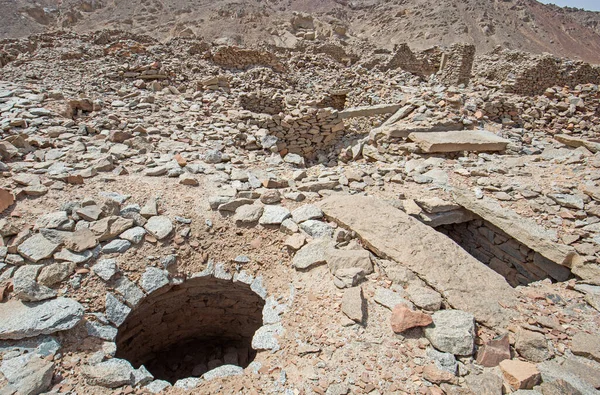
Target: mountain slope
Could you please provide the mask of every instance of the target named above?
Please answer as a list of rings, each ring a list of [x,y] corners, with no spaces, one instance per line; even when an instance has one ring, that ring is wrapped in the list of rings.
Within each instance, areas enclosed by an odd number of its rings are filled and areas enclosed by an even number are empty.
[[[296,33],[290,29],[289,19],[294,11],[309,12],[314,16],[317,36],[332,26],[347,28],[347,43],[367,43],[380,47],[392,48],[394,44],[407,42],[411,47],[422,49],[436,45],[448,45],[455,42],[467,42],[475,44],[479,52],[486,52],[498,46],[537,53],[546,52],[600,64],[600,13],[546,5],[533,0],[465,0],[458,2],[451,0],[354,0],[260,0],[244,1],[222,0],[211,1],[203,0],[42,0],[35,3],[24,0],[0,0],[6,15],[0,22],[0,37],[17,37],[46,30],[64,28],[82,32],[106,28],[115,28],[148,34],[163,39],[173,36],[192,33],[210,40],[228,38],[230,42],[250,45],[262,42],[277,44]]]

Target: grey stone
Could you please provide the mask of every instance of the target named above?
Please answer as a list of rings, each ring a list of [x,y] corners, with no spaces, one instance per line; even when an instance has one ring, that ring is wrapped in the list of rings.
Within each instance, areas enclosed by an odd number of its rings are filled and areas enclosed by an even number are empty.
[[[594,334],[590,334],[583,332],[577,332],[573,337],[571,351],[572,349],[573,354],[585,357],[595,361],[600,362],[600,335]]]
[[[548,194],[547,196],[563,207],[571,208],[581,210],[584,208],[584,203],[583,199],[579,196],[572,195],[568,194]]]
[[[117,260],[115,259],[101,259],[92,267],[92,271],[99,277],[105,281],[109,281],[118,271]]]
[[[333,236],[334,230],[330,225],[324,222],[315,220],[307,220],[307,221],[300,223],[299,226],[302,230],[312,237],[316,238],[329,237],[331,238]]]
[[[115,239],[108,243],[102,247],[102,252],[107,254],[112,253],[123,253],[127,251],[131,246],[131,242],[127,241],[128,240]]]
[[[36,234],[26,240],[18,246],[17,250],[21,256],[31,261],[36,262],[43,259],[50,258],[55,251],[59,248],[59,244],[54,243],[48,240],[40,234]]]
[[[125,301],[130,307],[137,307],[144,297],[144,292],[128,278],[123,276],[115,280],[115,290],[121,295]]]
[[[87,321],[86,326],[87,332],[89,336],[97,337],[104,340],[109,341],[115,341],[118,333],[117,329],[113,327],[108,325],[104,325],[98,322],[94,321]]]
[[[163,270],[153,267],[148,267],[142,275],[140,283],[141,286],[147,293],[151,293],[170,283],[167,275]]]
[[[173,225],[171,221],[168,217],[164,216],[156,216],[149,218],[144,228],[153,236],[160,240],[165,238],[171,233],[173,229]]]
[[[127,230],[119,235],[119,238],[126,240],[132,243],[132,244],[136,244],[140,243],[143,239],[146,233],[146,230],[142,227],[138,226]]]
[[[312,204],[306,204],[292,211],[291,215],[293,220],[297,223],[301,223],[310,220],[321,219],[324,215],[322,210],[318,207]]]
[[[204,162],[211,164],[216,164],[221,162],[223,158],[222,154],[220,151],[214,150],[210,150],[205,153],[204,158],[203,157]]]
[[[122,303],[111,293],[107,293],[105,303],[105,314],[107,319],[118,327],[124,322],[131,311],[131,308]]]
[[[333,241],[329,239],[317,239],[307,244],[299,250],[296,253],[292,260],[292,265],[297,269],[304,270],[309,269],[315,265],[324,264],[326,261],[326,252],[333,246]]]
[[[57,295],[56,291],[36,282],[36,278],[40,267],[39,265],[26,265],[18,268],[13,276],[13,282],[14,294],[23,301],[28,302],[35,302],[53,298]]]
[[[150,383],[144,387],[144,389],[152,393],[159,393],[168,388],[172,386],[169,382],[162,380],[155,380]]]
[[[74,262],[56,262],[42,268],[36,280],[41,284],[49,287],[61,282],[70,276],[75,271],[76,265]]]
[[[425,310],[432,311],[436,311],[440,309],[442,301],[441,295],[436,291],[426,287],[412,285],[408,287],[407,286],[406,291],[411,301],[418,307]]]
[[[427,348],[427,357],[433,361],[438,369],[447,371],[456,376],[458,369],[458,363],[454,355],[450,353],[445,353],[438,351],[433,348]]]
[[[177,381],[174,385],[175,388],[178,388],[186,390],[191,390],[196,388],[200,385],[203,380],[201,378],[193,377],[189,377],[183,379],[177,380]]]
[[[263,213],[258,222],[262,225],[280,225],[285,219],[290,217],[291,215],[290,211],[286,207],[268,205],[264,207]]]
[[[443,352],[447,352],[455,355],[466,356],[472,355],[474,351],[475,323],[473,314],[458,310],[442,310],[436,312],[432,315],[433,321],[433,325],[425,328],[425,335],[436,349]]]
[[[154,380],[154,376],[148,371],[144,365],[141,365],[138,369],[134,370],[133,375],[134,373],[134,380],[133,384],[136,386],[141,385],[139,386],[143,386],[153,381]]]
[[[282,335],[284,331],[283,327],[281,323],[275,323],[277,324],[265,325],[259,328],[255,333],[252,340],[252,348],[256,350],[269,350],[274,351],[279,350],[280,346],[276,337]]]
[[[263,213],[263,206],[250,204],[249,204],[238,207],[235,211],[233,219],[238,225],[244,225],[256,223],[261,217]]]
[[[543,334],[523,329],[520,328],[515,345],[515,349],[522,358],[532,362],[541,362],[549,358],[551,355],[548,348],[548,342]]]
[[[88,261],[93,257],[93,253],[89,250],[81,252],[73,252],[64,248],[58,252],[54,254],[54,259],[58,261],[66,261],[71,262],[76,264],[80,264],[84,263]]]
[[[18,395],[36,395],[47,391],[51,385],[54,369],[54,363],[44,359],[35,354],[26,354],[13,358],[3,360],[0,366],[0,370],[9,383],[16,391]]]
[[[390,289],[384,288],[376,288],[374,296],[374,301],[389,309],[393,310],[396,305],[402,304],[412,310],[414,309],[413,304],[398,293]]]
[[[39,229],[43,228],[50,229],[67,230],[71,230],[73,225],[72,221],[69,219],[66,211],[57,211],[40,216],[35,222],[34,229]]]
[[[573,373],[573,372],[566,369],[557,361],[553,359],[536,365],[541,374],[543,382],[552,382],[558,380],[564,380],[574,387],[583,394],[597,394],[598,392],[596,388],[579,375]]]
[[[228,377],[232,376],[243,375],[243,368],[239,366],[233,365],[222,365],[205,373],[202,377],[205,380],[209,381],[218,378]]]
[[[330,248],[326,252],[326,259],[328,267],[332,274],[336,274],[341,269],[359,268],[363,270],[365,274],[369,274],[373,272],[373,264],[371,260],[370,252],[362,249],[358,250],[345,250]]]
[[[14,300],[0,304],[0,339],[19,339],[36,336],[44,334],[49,334],[70,329],[79,323],[83,316],[84,309],[78,302],[72,299],[64,298],[58,298],[52,300],[34,303],[24,303]]]
[[[366,300],[364,298],[363,293],[361,287],[355,287],[346,290],[342,298],[342,306],[341,304],[342,311],[347,317],[356,322],[360,324],[364,324],[367,312]]]
[[[121,359],[116,358],[103,362],[102,362],[92,366],[86,366],[81,370],[89,385],[96,385],[108,388],[116,388],[125,385],[132,384],[134,380],[134,368],[128,361]]]

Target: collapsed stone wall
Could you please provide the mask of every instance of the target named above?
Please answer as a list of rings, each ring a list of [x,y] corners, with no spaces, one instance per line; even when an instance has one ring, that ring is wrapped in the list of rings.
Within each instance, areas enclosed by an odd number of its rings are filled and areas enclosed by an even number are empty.
[[[490,54],[480,57],[475,72],[476,76],[483,82],[497,86],[499,84],[504,92],[522,95],[540,95],[548,88],[556,86],[567,86],[572,88],[581,84],[600,84],[600,66],[558,57],[549,54],[537,55],[518,51],[496,50]]]
[[[323,54],[327,55],[340,63],[348,65],[354,64],[359,60],[359,56],[355,54],[350,53],[346,52],[342,46],[332,43],[327,43],[313,48],[313,53],[318,54]]]
[[[244,109],[256,113],[262,113],[274,115],[285,111],[286,106],[285,102],[285,98],[273,90],[267,90],[265,91],[253,92],[241,94],[239,97],[240,106]]]
[[[222,46],[215,50],[212,56],[212,61],[216,64],[225,68],[244,69],[253,66],[259,66],[270,67],[274,70],[280,72],[286,71],[286,68],[276,55],[271,52],[240,48],[231,46]]]
[[[475,46],[470,44],[464,44],[458,43],[452,45],[449,49],[442,54],[439,77],[440,81],[446,84],[453,85],[468,84],[471,78],[472,69],[475,58]]]
[[[557,281],[566,281],[571,275],[570,270],[547,259],[529,248],[487,221],[480,219],[470,221],[457,224],[443,225],[435,229],[447,235],[473,256],[492,269],[505,277],[511,286],[524,285],[546,278],[551,278]]]
[[[424,76],[430,75],[436,73],[439,68],[439,62],[441,58],[441,54],[436,50],[420,53],[413,52],[406,43],[402,43],[395,46],[393,55],[385,64],[380,66],[380,70],[384,71],[396,69],[401,69],[417,75]]]

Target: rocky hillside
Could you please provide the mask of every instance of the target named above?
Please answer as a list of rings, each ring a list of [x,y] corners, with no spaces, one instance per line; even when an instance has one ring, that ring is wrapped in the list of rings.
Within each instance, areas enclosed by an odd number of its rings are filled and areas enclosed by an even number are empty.
[[[335,31],[343,34],[349,44],[372,44],[389,47],[407,41],[414,48],[424,48],[436,45],[448,45],[455,42],[474,43],[480,53],[488,51],[499,45],[511,49],[519,49],[537,53],[546,52],[596,63],[600,62],[600,38],[599,29],[600,13],[542,4],[534,0],[466,0],[461,2],[432,0],[400,0],[388,1],[366,0],[299,0],[239,1],[229,0],[209,1],[203,0],[183,1],[135,0],[124,2],[113,0],[45,0],[33,2],[26,0],[2,0],[4,13],[0,26],[0,37],[18,37],[58,28],[72,29],[79,32],[108,28],[115,28],[149,34],[162,39],[174,36],[197,35],[209,40],[224,39],[231,43],[252,44],[265,42],[281,46],[294,46],[297,42],[297,35],[289,22],[293,11],[309,12],[316,17],[315,22],[302,27],[315,30],[316,39],[323,38]]]

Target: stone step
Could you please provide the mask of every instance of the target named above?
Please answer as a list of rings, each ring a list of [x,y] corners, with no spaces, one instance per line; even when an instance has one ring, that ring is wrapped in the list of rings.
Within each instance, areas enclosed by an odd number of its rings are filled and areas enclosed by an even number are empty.
[[[470,255],[449,238],[381,200],[372,197],[337,195],[326,199],[319,204],[327,218],[334,221],[344,228],[355,231],[369,249],[380,257],[391,260],[416,272],[420,277],[444,296],[451,307],[472,313],[479,322],[494,327],[506,326],[514,312],[507,307],[516,305],[517,301],[514,290],[503,277]]]
[[[424,133],[418,132],[414,132],[408,135],[408,139],[414,142],[426,153],[444,153],[468,151],[504,151],[510,141],[500,137],[490,132],[482,130],[453,130],[455,131],[435,132],[430,132]]]

